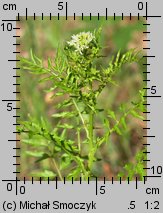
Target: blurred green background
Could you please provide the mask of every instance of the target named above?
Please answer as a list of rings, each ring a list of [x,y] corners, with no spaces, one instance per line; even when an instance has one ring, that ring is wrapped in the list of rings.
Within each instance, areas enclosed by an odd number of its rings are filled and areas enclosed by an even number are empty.
[[[123,21],[119,18],[113,19],[113,17],[109,17],[107,22],[103,17],[98,22],[97,17],[92,17],[91,21],[85,16],[83,22],[80,17],[76,17],[75,21],[69,16],[67,22],[63,16],[59,21],[53,16],[51,22],[47,16],[42,22],[41,17],[36,17],[35,22],[32,17],[27,20],[23,20],[19,23],[16,24],[22,29],[17,32],[20,36],[19,41],[21,45],[18,49],[23,57],[30,58],[30,51],[32,48],[33,53],[40,58],[42,58],[45,66],[47,65],[47,59],[55,57],[58,45],[62,45],[65,41],[70,39],[71,35],[83,31],[92,31],[102,26],[101,46],[104,47],[103,53],[106,57],[100,62],[102,66],[106,66],[111,56],[116,54],[121,49],[122,53],[132,48],[136,48],[142,50],[144,44],[143,43],[145,27],[142,23],[146,23],[143,18],[138,21],[136,17],[129,21],[129,17],[124,17]],[[140,120],[135,118],[129,117],[127,121],[127,131],[123,132],[122,136],[115,134],[113,134],[109,143],[103,145],[99,153],[102,157],[103,161],[96,165],[94,169],[100,178],[104,176],[108,179],[113,176],[114,177],[121,171],[124,165],[128,162],[134,163],[135,159],[134,158],[137,152],[142,149],[142,145],[145,141],[142,136],[144,134],[143,129],[146,125]],[[26,71],[22,71],[19,81],[21,85],[20,90],[21,108],[20,112],[21,120],[28,120],[28,116],[30,115],[38,120],[42,117],[46,120],[51,127],[55,126],[55,118],[50,117],[56,111],[55,106],[55,100],[50,98],[54,93],[46,93],[45,89],[49,88],[47,84],[39,84],[40,76],[33,75]],[[138,64],[135,63],[129,66],[126,66],[116,75],[114,79],[119,86],[108,85],[103,92],[98,101],[100,108],[112,109],[118,117],[120,105],[124,103],[130,106],[132,101],[137,99],[139,90],[143,87],[143,72],[146,71],[142,63]],[[29,174],[34,171],[45,169],[49,169],[49,162],[45,160],[45,161],[35,164],[35,159],[27,156],[25,151],[32,149],[27,145],[20,142],[21,152],[21,156],[20,161],[21,165],[18,169],[20,172],[19,179],[25,177],[29,179],[31,178]],[[97,120],[97,126],[100,126],[101,122],[105,117],[105,113],[101,113]],[[97,131],[97,135],[102,135],[102,130]],[[18,138],[22,139],[18,134]]]

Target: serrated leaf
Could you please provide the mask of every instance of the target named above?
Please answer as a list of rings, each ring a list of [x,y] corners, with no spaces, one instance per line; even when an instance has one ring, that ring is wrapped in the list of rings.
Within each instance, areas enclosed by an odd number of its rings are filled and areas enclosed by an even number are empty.
[[[55,79],[54,78],[54,76],[49,76],[44,78],[43,78],[39,80],[39,84],[40,83],[47,81]]]
[[[65,153],[65,154],[62,155],[60,165],[60,169],[62,170],[70,166],[72,161],[71,156],[69,156],[69,155]]]
[[[49,158],[51,158],[51,156],[50,156],[46,153],[45,152],[42,156],[42,158],[41,156],[38,160],[34,161],[37,163]]]
[[[70,125],[66,123],[64,124],[57,125],[58,128],[64,128],[69,129],[73,129],[75,127],[72,125]]]
[[[130,113],[136,118],[138,118],[142,120],[145,118],[139,114],[134,110],[130,110],[132,111]]]
[[[57,113],[52,115],[52,117],[59,118],[70,118],[75,116],[78,114],[75,112],[60,112],[62,113]]]
[[[31,173],[30,175],[34,177],[39,177],[46,178],[50,177],[48,178],[52,178],[56,177],[56,174],[53,172],[48,170],[44,170],[46,171],[40,172],[41,171]]]
[[[34,151],[26,151],[25,153],[30,156],[35,157],[42,157],[44,154],[44,152]]]
[[[120,135],[122,135],[122,133],[119,127],[117,126],[119,125],[115,125],[113,128],[116,133]]]
[[[127,128],[125,117],[122,117],[120,120],[120,122],[122,125],[124,129],[128,129]]]
[[[115,112],[110,110],[108,110],[108,117],[113,118],[111,119],[117,120],[116,117]]]
[[[109,129],[110,128],[110,124],[109,120],[104,118],[104,126],[108,128]]]
[[[49,144],[49,142],[44,140],[40,138],[39,139],[37,138],[32,138],[30,139],[23,139],[22,142],[29,145],[38,147],[43,146],[47,147]]]
[[[57,109],[59,109],[65,107],[71,106],[73,104],[70,99],[69,100],[65,100],[62,102],[58,104],[57,105]]]
[[[57,92],[53,95],[56,96],[60,96],[64,95],[64,92]]]
[[[50,69],[52,67],[52,63],[50,58],[48,58],[48,68]]]
[[[132,170],[133,169],[133,165],[130,163],[127,164],[123,167],[128,171]]]
[[[122,171],[118,173],[117,178],[119,179],[123,177],[124,175],[124,171],[123,173]]]
[[[71,153],[73,155],[77,155],[78,154],[78,150],[76,146],[73,146],[74,142],[75,141],[69,140],[61,140],[61,147],[65,149]]]
[[[57,153],[61,151],[62,150],[61,147],[60,147],[56,145],[55,144],[53,153]]]
[[[67,177],[68,180],[71,180],[73,176],[74,181],[75,180],[79,178],[81,174],[81,170],[80,167],[77,167],[77,168],[69,173]]]

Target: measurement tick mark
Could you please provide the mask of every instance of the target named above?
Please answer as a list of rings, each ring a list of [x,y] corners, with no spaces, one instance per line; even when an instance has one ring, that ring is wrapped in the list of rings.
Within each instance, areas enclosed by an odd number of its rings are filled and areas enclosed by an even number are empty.
[[[149,98],[161,98],[161,96],[144,96],[142,97]]]
[[[4,21],[8,22],[15,21],[21,21],[19,20],[1,20]]]
[[[146,55],[142,57],[146,58],[151,57],[149,58],[154,58],[156,56]]]
[[[13,59],[15,60],[7,60],[10,62],[21,61],[17,59]]]
[[[150,50],[152,48],[147,47],[142,49],[146,50]]]
[[[138,181],[136,176],[136,189],[138,189]]]
[[[96,196],[97,194],[98,186],[97,177],[96,178]]]
[[[145,170],[150,169],[152,168],[143,168]]]
[[[106,10],[106,21],[108,17],[107,12],[107,7]]]
[[[150,79],[145,79],[142,81],[146,82],[150,82]]]
[[[68,3],[66,1],[66,19],[67,21],[68,11]]]
[[[130,12],[130,21],[132,18],[132,14]]]
[[[12,116],[15,118],[19,118],[21,116],[16,115]]]
[[[161,18],[161,16],[144,16],[142,17],[153,18]]]
[[[21,101],[19,100],[3,100],[2,101],[10,102],[17,101]]]
[[[15,180],[16,179],[10,180],[6,180],[8,179],[4,180],[1,181],[5,182],[10,182],[21,181],[19,179]]]
[[[161,178],[163,176],[143,176],[145,177],[149,178],[147,177],[151,178],[153,177],[156,178]]]
[[[26,21],[28,17],[28,12],[26,7]]]

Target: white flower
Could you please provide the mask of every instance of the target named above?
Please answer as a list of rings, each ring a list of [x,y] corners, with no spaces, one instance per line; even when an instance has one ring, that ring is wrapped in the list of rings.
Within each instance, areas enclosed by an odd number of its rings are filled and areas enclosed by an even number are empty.
[[[81,32],[81,33],[74,35],[72,35],[71,40],[72,41],[68,41],[67,44],[70,46],[75,48],[75,51],[82,55],[84,50],[89,49],[90,46],[89,46],[91,42],[95,39],[95,36],[90,32]]]

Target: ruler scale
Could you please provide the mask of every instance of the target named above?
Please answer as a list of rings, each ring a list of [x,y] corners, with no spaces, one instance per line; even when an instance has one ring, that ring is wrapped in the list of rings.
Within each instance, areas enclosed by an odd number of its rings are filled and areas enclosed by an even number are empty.
[[[122,2],[114,1],[88,2],[84,0],[80,3],[74,0],[70,1],[59,1],[55,2],[51,1],[43,2],[38,5],[31,1],[25,2],[19,1],[8,2],[2,1],[0,5],[1,18],[1,58],[2,62],[0,87],[1,85],[1,130],[2,134],[1,143],[1,165],[0,186],[1,190],[0,194],[1,200],[0,212],[8,212],[12,211],[19,212],[36,212],[101,212],[112,211],[117,212],[121,211],[136,212],[162,212],[163,208],[163,202],[161,199],[163,186],[162,185],[162,174],[163,158],[161,155],[162,146],[161,142],[162,136],[161,132],[162,126],[161,122],[162,110],[162,94],[163,90],[162,81],[161,70],[163,63],[161,59],[161,36],[163,33],[161,7],[163,7],[163,3],[158,1],[154,2],[146,1],[139,1],[132,3],[129,1]],[[49,178],[45,181],[40,177],[36,182],[32,176],[31,181],[27,181],[25,176],[22,181],[16,176],[20,173],[19,168],[22,162],[16,161],[22,157],[19,153],[21,148],[15,144],[22,141],[15,136],[20,132],[14,128],[20,125],[16,119],[20,118],[21,107],[17,107],[17,103],[22,101],[17,98],[17,94],[21,93],[21,86],[18,80],[22,75],[20,68],[16,66],[16,62],[21,61],[15,57],[22,54],[15,48],[24,44],[15,42],[22,36],[15,34],[22,28],[16,26],[16,22],[21,23],[22,19],[26,21],[33,19],[32,21],[43,20],[48,17],[49,21],[54,21],[54,15],[59,22],[62,16],[67,20],[71,17],[75,22],[79,15],[83,21],[87,16],[91,22],[94,16],[99,20],[103,17],[107,23],[111,19],[116,21],[120,16],[121,22],[125,21],[126,16],[131,20],[136,17],[139,22],[142,16],[148,22],[142,24],[148,29],[141,33],[147,37],[143,41],[144,49],[148,54],[142,57],[148,61],[142,64],[147,68],[146,77],[142,80],[148,84],[143,89],[147,92],[144,96],[146,109],[143,113],[146,117],[143,121],[148,125],[144,129],[148,133],[142,137],[148,140],[142,145],[148,149],[143,153],[147,153],[147,159],[143,160],[148,164],[143,168],[148,172],[143,181],[139,181],[137,176],[134,182],[128,178],[124,182],[121,177],[117,182],[112,176],[108,182],[105,177],[100,181],[97,177],[92,182],[88,177],[88,181],[83,181],[81,177],[79,181],[72,180],[67,182],[65,176],[62,182],[56,177],[54,181]]]

